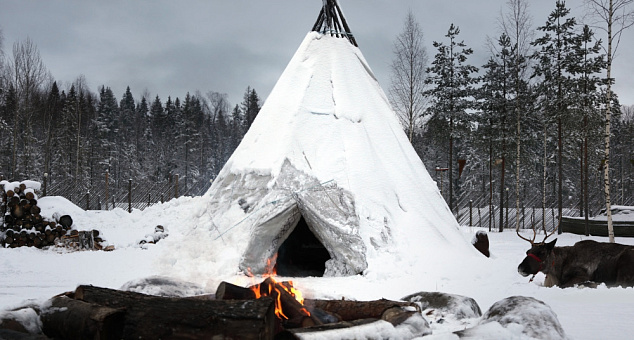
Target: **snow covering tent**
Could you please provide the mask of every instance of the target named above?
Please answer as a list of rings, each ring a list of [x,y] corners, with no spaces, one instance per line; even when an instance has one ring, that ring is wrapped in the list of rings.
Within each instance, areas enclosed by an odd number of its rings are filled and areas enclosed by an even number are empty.
[[[263,274],[273,265],[289,267],[306,266],[305,271],[288,271],[284,276],[345,276],[363,273],[373,266],[397,264],[388,262],[403,260],[402,253],[411,259],[452,253],[471,254],[473,247],[460,235],[457,222],[449,210],[438,189],[411,145],[377,80],[356,44],[336,1],[327,0],[314,27],[307,35],[270,94],[249,130],[208,191],[213,228],[241,254],[239,269],[246,273]]]

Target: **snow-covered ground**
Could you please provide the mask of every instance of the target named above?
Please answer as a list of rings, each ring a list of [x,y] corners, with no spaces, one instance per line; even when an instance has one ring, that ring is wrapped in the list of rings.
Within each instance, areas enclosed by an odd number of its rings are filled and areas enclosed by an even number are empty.
[[[226,244],[217,231],[202,222],[206,220],[208,199],[204,197],[189,198],[184,197],[130,213],[118,209],[111,211],[84,211],[61,197],[45,197],[38,200],[45,217],[51,218],[54,213],[69,214],[73,217],[75,227],[81,230],[99,229],[107,243],[116,246],[113,252],[95,251],[68,252],[58,249],[39,250],[32,248],[0,249],[0,310],[8,310],[30,302],[42,303],[56,294],[73,290],[79,283],[119,289],[128,282],[158,275],[194,283],[202,289],[192,289],[192,293],[214,292],[219,282],[223,280],[247,286],[253,280],[239,274],[236,268],[227,267],[227,258],[234,256],[231,244]],[[574,288],[564,289],[543,287],[543,275],[538,275],[533,282],[519,275],[516,268],[523,258],[529,243],[518,238],[513,231],[489,232],[491,258],[468,258],[461,260],[456,258],[420,257],[416,248],[400,250],[411,255],[410,260],[396,266],[389,263],[375,267],[361,276],[330,278],[298,278],[292,279],[308,298],[340,298],[366,300],[382,298],[397,299],[421,291],[437,291],[473,297],[484,312],[497,301],[512,296],[529,296],[545,302],[557,315],[567,335],[573,339],[629,339],[634,333],[634,288]],[[465,322],[431,323],[434,334],[458,330],[474,325],[479,320],[473,319]],[[156,244],[139,245],[139,241],[154,233],[155,225],[164,225],[169,236]],[[586,238],[578,235],[565,234],[560,236],[557,245],[569,245]],[[474,238],[477,228],[461,227],[462,235],[468,240]],[[634,239],[618,238],[616,242],[634,244]],[[599,237],[590,237],[595,240],[606,241]]]

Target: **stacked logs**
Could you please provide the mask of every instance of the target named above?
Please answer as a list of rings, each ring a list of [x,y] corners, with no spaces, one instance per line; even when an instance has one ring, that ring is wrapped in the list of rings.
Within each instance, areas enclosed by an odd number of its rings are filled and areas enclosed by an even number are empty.
[[[101,239],[97,230],[82,232],[72,229],[72,218],[68,215],[61,216],[57,221],[48,221],[40,215],[41,209],[37,205],[37,198],[33,191],[29,189],[23,183],[11,190],[7,190],[3,195],[2,205],[5,212],[3,223],[0,227],[0,245],[13,248],[25,246],[41,248],[58,244],[63,244],[72,248],[87,249],[101,249]]]
[[[421,313],[419,306],[412,302],[392,301],[384,299],[371,301],[323,300],[304,300],[300,303],[289,290],[293,285],[291,281],[278,282],[269,277],[259,284],[245,288],[226,282],[221,282],[216,291],[215,300],[223,300],[256,301],[264,297],[273,297],[275,304],[276,323],[275,327],[276,339],[299,339],[312,334],[314,338],[325,338],[328,331],[346,328],[352,328],[377,322],[386,321],[396,326]],[[319,336],[320,332],[324,336]]]
[[[310,312],[306,313],[303,306],[282,288],[289,284],[268,279],[257,286],[257,290],[279,290],[281,295],[256,297],[254,287],[244,288],[225,282],[219,286],[216,294],[187,297],[163,297],[97,287],[90,285],[80,285],[75,291],[55,296],[46,304],[50,307],[40,313],[41,329],[46,336],[56,339],[251,339],[300,339],[308,337],[327,339],[330,331],[368,327],[373,329],[386,322],[396,326],[407,322],[409,329],[418,327],[415,319],[423,320],[417,304],[410,302],[384,300],[366,301],[326,300],[306,300]],[[281,319],[276,316],[276,298],[280,300],[288,319]],[[0,329],[5,325],[0,315]],[[340,338],[354,338],[354,336],[344,336]],[[421,336],[429,333],[421,332]],[[353,331],[347,334],[357,334]]]

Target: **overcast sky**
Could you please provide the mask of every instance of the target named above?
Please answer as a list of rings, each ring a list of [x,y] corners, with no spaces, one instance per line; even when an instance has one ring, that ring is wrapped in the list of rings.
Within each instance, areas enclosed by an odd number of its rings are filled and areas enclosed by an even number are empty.
[[[14,42],[30,38],[38,48],[44,63],[55,79],[65,88],[80,75],[84,75],[90,88],[96,93],[102,84],[111,87],[119,100],[128,85],[137,101],[145,91],[153,97],[159,95],[164,102],[168,96],[183,98],[186,93],[215,91],[227,93],[232,104],[239,103],[247,86],[254,87],[263,99],[267,96],[308,31],[312,28],[322,5],[322,0],[119,0],[97,1],[75,0],[0,0],[0,27],[4,33],[4,53],[10,55]],[[405,17],[410,7],[423,30],[428,53],[432,57],[436,52],[432,45],[433,40],[442,42],[451,22],[461,28],[460,38],[475,51],[469,62],[480,68],[487,58],[486,37],[498,37],[497,21],[507,0],[339,0],[340,4],[361,49],[385,91],[389,88],[393,41],[402,30]],[[625,33],[615,64],[616,90],[623,104],[634,105],[634,68],[632,61],[634,54],[634,28]],[[530,0],[534,28],[544,24],[548,15],[554,8],[555,0]],[[568,0],[567,5],[580,21],[583,13],[582,0]]]

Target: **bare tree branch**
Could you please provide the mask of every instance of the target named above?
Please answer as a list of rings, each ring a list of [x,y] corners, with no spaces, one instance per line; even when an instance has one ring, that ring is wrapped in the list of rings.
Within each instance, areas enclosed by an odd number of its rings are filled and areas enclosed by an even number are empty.
[[[394,46],[394,58],[391,65],[392,75],[390,90],[390,96],[391,102],[411,142],[413,139],[414,132],[419,125],[427,101],[424,92],[426,87],[425,80],[426,75],[425,70],[428,62],[428,58],[424,43],[422,30],[410,10],[406,18],[403,30],[397,37]]]

